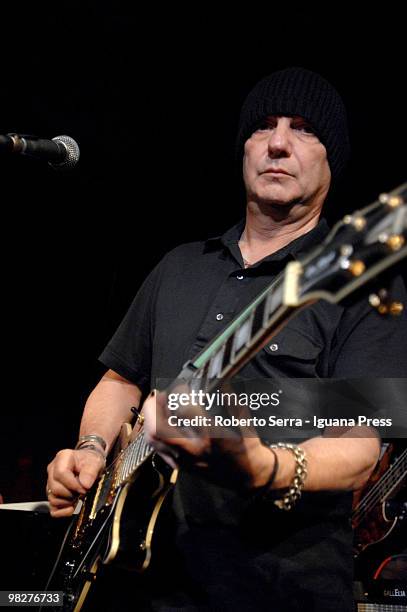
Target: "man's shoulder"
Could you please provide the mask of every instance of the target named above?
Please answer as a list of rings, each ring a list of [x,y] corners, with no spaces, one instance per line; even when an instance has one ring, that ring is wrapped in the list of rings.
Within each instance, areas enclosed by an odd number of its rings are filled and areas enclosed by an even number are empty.
[[[181,258],[189,255],[196,254],[198,255],[204,252],[206,243],[205,239],[200,241],[197,241],[182,243],[178,245],[166,253],[165,257],[172,258]]]
[[[190,261],[202,257],[216,249],[220,244],[220,238],[218,237],[203,240],[183,243],[175,247],[166,253],[163,258],[163,262],[169,262],[173,263],[175,261],[179,262]]]
[[[232,226],[225,230],[221,230],[222,233],[206,237],[205,239],[183,243],[170,250],[164,257],[164,260],[171,260],[169,261],[188,259],[192,257],[199,257],[222,250],[224,247],[233,242],[237,242],[243,230],[245,222],[244,217]]]

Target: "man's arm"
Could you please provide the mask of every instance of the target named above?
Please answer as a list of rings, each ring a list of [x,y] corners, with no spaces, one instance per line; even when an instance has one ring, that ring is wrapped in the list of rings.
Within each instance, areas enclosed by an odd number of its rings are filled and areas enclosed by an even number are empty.
[[[377,462],[380,452],[380,441],[373,431],[366,428],[355,428],[345,433],[340,437],[316,437],[300,443],[301,448],[306,452],[308,473],[305,483],[304,490],[308,491],[331,490],[354,490],[362,487],[369,477]],[[295,462],[293,454],[284,450],[276,449],[280,465],[273,488],[281,488],[288,487],[293,480],[295,467]],[[260,482],[257,486],[264,484]]]
[[[80,428],[80,435],[96,434],[104,439],[107,444],[106,453],[110,450],[120,430],[122,423],[131,421],[132,415],[130,408],[139,405],[141,394],[141,390],[134,384],[114,372],[110,369],[102,378],[90,395],[85,406]],[[100,446],[100,453],[90,449],[81,449],[77,450],[67,449],[59,451],[53,460],[48,466],[48,474],[47,489],[51,515],[55,517],[68,516],[72,514],[76,504],[77,496],[85,493],[92,485],[104,466],[103,450]]]
[[[133,416],[130,409],[133,406],[138,406],[140,402],[141,390],[135,385],[112,370],[108,370],[91,393],[85,405],[80,427],[80,436],[91,434],[95,434],[101,436],[107,443],[107,453],[111,450],[112,446],[116,439],[122,423],[131,421]]]
[[[188,437],[180,430],[177,437],[177,428],[172,427],[174,437],[161,434],[166,418],[164,398],[150,395],[143,406],[146,439],[168,460],[174,468],[178,457],[190,467],[201,470],[203,474],[207,468],[209,476],[217,461],[219,468],[224,468],[225,482],[229,482],[234,473],[234,479],[238,486],[242,485],[249,489],[265,486],[273,473],[274,463],[274,454],[256,436],[250,435],[231,438],[211,438],[208,432],[204,429],[201,436]],[[323,435],[298,443],[306,453],[308,474],[305,483],[304,490],[310,491],[331,490],[354,490],[363,486],[376,465],[380,451],[380,442],[375,430],[367,427],[357,427],[347,430],[327,428]],[[296,465],[294,456],[290,451],[277,448],[275,452],[278,458],[278,468],[272,488],[279,489],[289,487],[293,481]],[[217,468],[216,477],[221,472]],[[161,435],[157,438],[157,430]]]

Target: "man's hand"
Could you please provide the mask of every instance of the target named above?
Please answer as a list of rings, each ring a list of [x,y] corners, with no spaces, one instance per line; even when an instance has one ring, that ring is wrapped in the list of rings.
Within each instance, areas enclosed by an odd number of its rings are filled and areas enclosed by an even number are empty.
[[[86,493],[92,486],[98,476],[104,468],[105,464],[102,454],[90,449],[81,449],[77,450],[65,449],[58,452],[52,462],[48,465],[47,494],[50,506],[50,514],[54,517],[64,517],[72,515],[77,503],[78,496]]]
[[[209,479],[233,487],[255,488],[265,485],[268,481],[273,470],[274,462],[273,454],[261,442],[255,431],[250,428],[236,428],[232,431],[225,428],[222,432],[220,427],[203,426],[186,429],[168,425],[168,418],[171,414],[168,409],[165,392],[157,393],[152,392],[143,405],[144,425],[145,438],[173,468],[180,466],[186,469],[199,471]],[[187,405],[182,412],[183,416],[191,418],[202,414],[202,410],[192,405]]]

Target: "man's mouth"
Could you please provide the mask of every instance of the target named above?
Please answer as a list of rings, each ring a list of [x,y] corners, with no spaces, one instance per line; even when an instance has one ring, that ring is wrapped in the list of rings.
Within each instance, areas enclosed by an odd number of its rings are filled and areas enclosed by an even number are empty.
[[[262,173],[265,174],[282,174],[286,175],[291,176],[287,171],[281,168],[268,168]]]

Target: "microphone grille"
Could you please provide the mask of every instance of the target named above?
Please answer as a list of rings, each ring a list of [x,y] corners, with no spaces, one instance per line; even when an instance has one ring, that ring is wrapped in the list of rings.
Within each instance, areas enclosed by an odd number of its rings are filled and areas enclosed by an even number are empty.
[[[64,168],[69,169],[74,167],[77,163],[80,157],[80,151],[79,147],[77,143],[72,137],[65,135],[61,135],[53,138],[52,140],[57,143],[62,143],[62,144],[66,150],[66,155],[65,159],[61,162],[57,164],[53,163],[52,166],[59,169]]]

